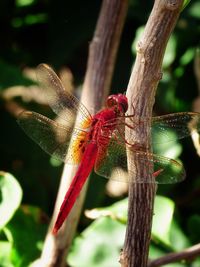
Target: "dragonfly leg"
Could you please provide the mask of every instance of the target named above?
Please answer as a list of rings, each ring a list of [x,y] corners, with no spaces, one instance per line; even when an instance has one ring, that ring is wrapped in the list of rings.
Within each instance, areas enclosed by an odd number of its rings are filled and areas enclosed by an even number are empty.
[[[153,173],[153,177],[156,178],[159,174],[160,176],[160,173],[164,171],[164,169],[160,169],[158,170]]]
[[[131,129],[136,129],[134,128],[138,127],[138,125],[142,124],[142,121],[134,121],[134,117],[133,119],[132,115],[128,115],[126,116],[120,117],[119,116],[118,121],[121,121],[116,124],[119,125],[124,125],[130,128]],[[123,120],[127,118],[130,118],[130,120],[133,125],[130,124]]]
[[[137,143],[133,143],[135,144],[128,142],[125,138],[125,137],[120,128],[117,128],[118,132],[120,136],[126,144],[132,147],[134,147],[135,151],[136,150],[144,151],[144,148],[141,144]],[[117,135],[115,139],[119,141],[117,137]],[[145,149],[148,150],[148,148]]]

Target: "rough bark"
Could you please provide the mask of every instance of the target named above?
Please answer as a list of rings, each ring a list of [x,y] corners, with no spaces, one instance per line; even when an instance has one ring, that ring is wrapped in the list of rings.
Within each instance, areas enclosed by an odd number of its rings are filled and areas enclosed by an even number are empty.
[[[137,55],[128,86],[127,93],[129,101],[129,114],[134,114],[138,117],[151,117],[157,85],[162,76],[161,71],[163,57],[167,42],[171,33],[174,28],[180,12],[183,0],[156,0],[153,7],[152,11],[147,23],[142,37],[137,46]],[[153,211],[153,206],[156,189],[156,185],[152,183],[147,183],[141,184],[131,183],[129,187],[128,223],[126,233],[124,248],[120,258],[120,262],[123,267],[145,267],[147,266]],[[142,144],[144,151],[149,145],[150,135],[148,127],[143,127],[139,125],[134,131],[131,142],[136,141]],[[139,162],[135,161],[135,167],[137,172],[137,180],[141,177],[148,177],[148,170],[149,166],[145,166]],[[134,161],[134,154],[129,156],[129,160]],[[127,131],[127,137],[130,135]]]

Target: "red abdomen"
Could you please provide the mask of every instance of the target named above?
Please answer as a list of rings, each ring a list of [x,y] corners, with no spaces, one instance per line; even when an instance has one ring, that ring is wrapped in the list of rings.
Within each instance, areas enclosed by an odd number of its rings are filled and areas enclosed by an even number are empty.
[[[53,230],[53,235],[54,233],[55,235],[62,225],[64,221],[67,217],[73,206],[76,200],[79,195],[82,188],[87,178],[91,172],[93,168],[97,155],[97,147],[96,143],[90,143],[88,144],[84,153],[83,158],[81,162],[77,172],[73,179],[71,184],[66,194],[62,204],[55,224]]]

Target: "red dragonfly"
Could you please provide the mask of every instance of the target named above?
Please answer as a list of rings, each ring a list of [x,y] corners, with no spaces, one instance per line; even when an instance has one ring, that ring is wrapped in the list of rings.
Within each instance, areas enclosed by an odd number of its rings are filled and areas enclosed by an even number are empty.
[[[171,141],[172,136],[167,134],[167,130],[173,129],[176,133],[176,138],[182,138],[191,134],[191,125],[197,129],[199,128],[200,114],[196,113],[179,113],[150,118],[138,118],[126,114],[128,107],[128,100],[124,94],[111,95],[107,98],[106,107],[93,116],[89,112],[85,106],[74,96],[65,90],[60,80],[53,70],[48,65],[42,64],[37,67],[37,77],[44,90],[50,106],[54,112],[65,120],[64,125],[56,122],[40,114],[29,111],[23,111],[18,118],[18,122],[25,132],[35,141],[48,153],[61,161],[73,164],[79,164],[79,167],[65,196],[55,223],[52,234],[56,234],[69,214],[86,180],[93,168],[97,174],[109,178],[114,174],[117,181],[123,179],[139,183],[174,183],[183,180],[185,176],[184,168],[182,164],[174,160],[161,156],[142,151],[139,147],[140,144],[129,144],[125,138],[125,127],[129,127],[132,129],[137,126],[146,123],[151,126],[153,135],[153,141],[155,144],[161,134],[165,136],[165,141]],[[151,170],[148,176],[141,177],[133,181],[134,173],[134,163],[127,163],[127,151],[133,151],[136,159],[142,161],[145,166],[149,165]],[[75,121],[76,114],[79,114],[75,128],[73,121]]]

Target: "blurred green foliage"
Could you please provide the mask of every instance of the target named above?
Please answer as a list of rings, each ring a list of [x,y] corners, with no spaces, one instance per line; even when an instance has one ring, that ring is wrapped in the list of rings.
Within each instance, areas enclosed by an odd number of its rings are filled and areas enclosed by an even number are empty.
[[[90,266],[97,266],[102,267],[113,266],[117,266],[116,262],[119,256],[120,251],[123,245],[125,235],[127,215],[127,207],[128,203],[127,198],[118,202],[109,207],[96,209],[92,211],[96,216],[96,220],[90,224],[88,228],[83,231],[81,235],[75,238],[74,244],[68,257],[68,260],[71,266],[81,267]],[[163,255],[168,252],[173,252],[178,251],[191,244],[188,237],[183,233],[179,224],[174,216],[175,204],[171,199],[161,196],[155,196],[154,214],[152,230],[152,242],[149,255],[152,259]],[[177,266],[184,267],[188,266],[186,262],[179,264],[170,264],[169,266],[173,267]],[[189,266],[194,267],[196,263],[200,261],[196,260],[196,262]],[[92,251],[89,253],[84,253],[87,251]]]
[[[73,74],[75,86],[80,86],[83,80],[86,68],[89,42],[91,41],[100,9],[101,1],[72,1],[18,0],[14,1],[0,0],[0,9],[1,38],[0,47],[0,120],[1,124],[0,137],[0,170],[11,173],[0,178],[0,199],[1,225],[2,229],[0,233],[0,267],[8,267],[13,266],[26,267],[40,255],[45,234],[53,208],[62,167],[53,161],[23,133],[16,122],[16,105],[35,110],[49,116],[51,112],[47,106],[25,98],[18,92],[8,98],[5,96],[10,86],[29,86],[35,82],[21,73],[27,67],[34,67],[42,62],[48,63],[58,69],[67,66]],[[152,243],[150,251],[150,257],[154,258],[172,251],[177,251],[200,241],[200,178],[199,159],[189,138],[181,142],[175,141],[168,144],[161,149],[157,147],[157,153],[181,159],[187,171],[187,179],[181,184],[159,186],[158,190],[159,196],[156,200],[156,213],[152,235]],[[174,32],[169,41],[163,64],[163,77],[158,88],[154,112],[159,115],[172,112],[191,111],[194,102],[198,96],[197,80],[194,71],[194,61],[200,38],[200,4],[198,0],[193,0],[183,10]],[[105,206],[105,210],[117,214],[116,216],[101,216],[92,222],[83,215],[80,221],[78,232],[69,256],[69,262],[74,266],[82,266],[76,260],[86,261],[86,266],[114,267],[119,266],[118,261],[119,252],[123,245],[126,217],[127,201],[116,202],[119,198],[115,199],[108,196],[105,192],[104,186],[107,180],[99,179],[94,173],[91,178],[90,185],[84,209]],[[137,39],[146,22],[152,7],[152,1],[130,1],[128,14],[121,41],[112,84],[112,93],[124,92],[127,85],[135,55],[134,48]],[[200,266],[200,262],[197,258],[193,263],[180,263],[167,265],[173,267],[195,267]],[[167,213],[167,220],[163,216],[163,209]],[[30,86],[24,90],[30,93]],[[7,212],[1,212],[6,206]],[[23,199],[21,204],[22,190]]]
[[[0,219],[0,228],[2,229],[8,222],[11,219],[15,212],[19,207],[21,203],[22,195],[22,190],[18,182],[13,176],[8,173],[1,172],[0,175],[0,187],[1,197],[0,210],[0,214],[4,214]]]

